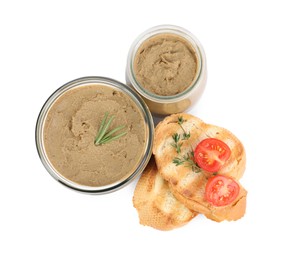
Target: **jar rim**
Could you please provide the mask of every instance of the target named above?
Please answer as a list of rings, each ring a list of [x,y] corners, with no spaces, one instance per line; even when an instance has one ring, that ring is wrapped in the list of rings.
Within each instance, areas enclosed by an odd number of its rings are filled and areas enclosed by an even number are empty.
[[[142,173],[148,162],[151,156],[153,144],[154,126],[152,116],[147,106],[140,96],[133,90],[131,88],[124,84],[111,78],[95,76],[90,76],[86,77],[81,77],[66,83],[53,92],[48,98],[43,105],[38,116],[35,129],[35,140],[37,151],[41,161],[46,169],[52,177],[65,186],[74,190],[91,194],[103,194],[115,191],[125,186]],[[132,101],[136,104],[141,113],[144,120],[146,133],[146,142],[143,155],[137,166],[133,171],[116,182],[106,185],[94,187],[82,185],[72,181],[63,176],[59,171],[57,171],[50,161],[45,151],[43,138],[44,124],[49,110],[52,106],[63,94],[72,89],[90,85],[99,85],[97,84],[116,88],[123,92],[126,95],[130,97]]]
[[[201,44],[197,38],[189,31],[182,27],[168,24],[151,27],[139,35],[132,44],[128,53],[126,73],[132,85],[139,94],[145,97],[145,98],[154,102],[165,103],[177,102],[185,98],[190,95],[199,83],[199,82],[202,77],[203,71],[206,66],[206,59],[204,50]],[[197,58],[198,63],[196,75],[192,83],[183,91],[175,95],[168,96],[164,96],[158,95],[147,90],[139,84],[135,76],[133,65],[136,53],[139,48],[144,41],[158,34],[175,34],[183,38],[188,41],[191,46],[194,50]]]

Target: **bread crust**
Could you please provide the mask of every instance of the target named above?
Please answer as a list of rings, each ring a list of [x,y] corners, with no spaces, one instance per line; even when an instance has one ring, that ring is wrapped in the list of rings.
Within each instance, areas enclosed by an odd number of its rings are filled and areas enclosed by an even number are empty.
[[[167,117],[156,126],[153,151],[158,169],[163,178],[168,181],[170,189],[176,198],[185,205],[192,210],[205,215],[209,218],[216,221],[229,220],[237,220],[245,214],[246,200],[247,191],[240,185],[240,193],[238,197],[232,205],[225,207],[215,207],[210,204],[204,199],[205,187],[208,179],[213,174],[203,170],[200,172],[195,172],[192,168],[185,165],[177,165],[172,162],[175,157],[181,157],[190,154],[194,151],[199,142],[206,138],[216,138],[221,140],[227,144],[231,150],[231,156],[217,173],[238,180],[241,178],[245,170],[246,158],[245,150],[238,138],[225,128],[220,127],[205,123],[198,118],[187,114],[182,113],[172,115]],[[184,131],[191,134],[189,140],[182,140],[181,152],[179,155],[176,150],[172,145],[173,141],[172,135],[176,133],[182,136]],[[182,117],[184,121],[181,128],[178,122],[178,117]]]
[[[186,207],[174,197],[169,188],[167,181],[164,180],[158,172],[154,159],[152,158],[144,171],[137,184],[134,192],[133,201],[133,206],[137,209],[139,217],[140,224],[152,227],[159,230],[171,230],[175,228],[180,227],[184,225],[197,215],[196,213],[190,210]]]

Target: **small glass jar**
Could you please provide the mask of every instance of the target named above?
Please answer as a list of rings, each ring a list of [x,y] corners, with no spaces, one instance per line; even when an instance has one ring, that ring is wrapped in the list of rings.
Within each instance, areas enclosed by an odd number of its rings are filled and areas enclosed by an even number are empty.
[[[154,130],[154,126],[151,114],[148,108],[142,99],[129,87],[113,79],[102,77],[83,77],[67,83],[58,89],[47,99],[40,112],[37,120],[35,133],[36,139],[36,145],[39,156],[44,166],[51,176],[55,178],[60,183],[72,189],[82,192],[93,194],[102,194],[114,191],[119,189],[127,184],[142,173],[148,162],[152,154],[152,150]],[[47,116],[54,103],[63,95],[71,89],[87,86],[94,86],[92,85],[106,86],[112,88],[116,91],[119,91],[131,99],[140,113],[145,127],[145,144],[143,149],[141,158],[137,163],[134,170],[113,183],[102,186],[87,186],[79,184],[63,176],[52,164],[45,149],[44,140],[44,127]]]
[[[193,107],[201,96],[205,88],[207,77],[206,59],[204,50],[197,38],[191,33],[185,29],[174,25],[161,25],[149,29],[140,35],[133,43],[129,51],[128,55],[126,71],[126,83],[134,88],[143,98],[152,112],[160,115],[164,115],[182,112]],[[135,75],[134,68],[134,62],[136,54],[139,48],[145,41],[159,34],[172,34],[187,40],[190,47],[194,50],[197,62],[197,67],[194,79],[183,92],[170,96],[163,96],[155,94],[145,89],[138,81]]]

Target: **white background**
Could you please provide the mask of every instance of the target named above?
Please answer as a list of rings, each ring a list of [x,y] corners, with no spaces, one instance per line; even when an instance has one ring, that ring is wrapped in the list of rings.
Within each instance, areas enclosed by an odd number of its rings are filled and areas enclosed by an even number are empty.
[[[0,0],[0,73],[1,77],[0,126],[1,177],[0,182],[0,259],[226,259],[255,259],[259,257],[271,259],[283,259],[282,242],[283,225],[282,200],[282,168],[283,154],[282,127],[283,97],[282,93],[283,57],[283,8],[278,1],[200,1],[157,0],[123,1],[6,1]],[[201,100],[190,112],[206,121],[229,129],[243,142],[247,152],[247,168],[241,182],[249,192],[246,216],[239,221],[216,223],[200,216],[184,227],[168,232],[159,231],[140,225],[136,211],[132,205],[132,197],[136,181],[118,192],[101,196],[90,196],[67,189],[58,183],[46,172],[37,155],[34,137],[35,123],[42,105],[53,91],[68,81],[84,76],[106,76],[125,82],[125,70],[127,53],[132,42],[139,34],[150,27],[164,23],[182,26],[197,36],[206,51],[208,66],[208,80],[206,90]]]

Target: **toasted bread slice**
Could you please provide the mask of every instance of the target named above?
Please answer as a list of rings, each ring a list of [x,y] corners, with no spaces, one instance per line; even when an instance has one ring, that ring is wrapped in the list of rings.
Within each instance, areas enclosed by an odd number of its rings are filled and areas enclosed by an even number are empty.
[[[136,186],[133,199],[133,203],[139,214],[140,224],[152,227],[156,229],[163,230],[170,230],[182,226],[190,221],[196,214],[185,207],[182,203],[175,199],[168,186],[168,184],[161,176],[158,172],[155,163],[154,158],[152,158],[139,180]]]
[[[175,187],[170,183],[170,189],[176,198],[187,207],[193,211],[204,214],[208,218],[215,221],[220,222],[224,220],[233,221],[240,219],[245,214],[246,206],[246,200],[247,192],[239,183],[240,191],[238,196],[233,203],[226,206],[217,207],[212,205],[204,199],[204,196],[198,196],[196,199],[193,195],[189,198],[177,192]],[[203,183],[204,187],[207,183]]]
[[[221,140],[227,144],[231,150],[231,156],[217,173],[219,174],[231,177],[238,181],[242,176],[245,169],[246,157],[244,148],[240,141],[229,131],[223,128],[205,123],[201,120],[191,115],[185,114],[174,114],[166,118],[156,126],[153,151],[158,169],[163,178],[169,182],[170,189],[181,202],[194,211],[205,214],[207,217],[217,221],[221,221],[225,219],[230,220],[235,220],[241,217],[244,213],[245,205],[246,192],[241,186],[241,191],[239,196],[233,204],[238,207],[216,208],[207,203],[204,198],[205,188],[208,179],[213,174],[202,170],[199,173],[192,168],[187,165],[176,165],[172,160],[177,157],[181,158],[191,154],[195,149],[199,142],[206,138],[216,138]],[[191,134],[189,139],[182,140],[180,139],[179,144],[181,144],[181,152],[178,154],[175,147],[171,146],[174,142],[172,136],[176,133],[183,137],[184,131]],[[179,116],[183,118],[182,128],[178,123]],[[232,209],[235,211],[232,215]]]

